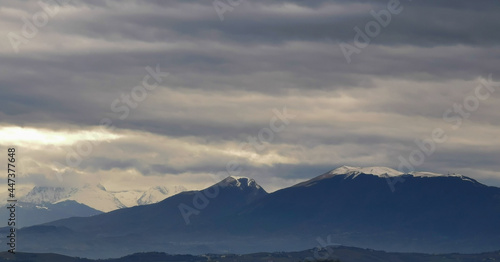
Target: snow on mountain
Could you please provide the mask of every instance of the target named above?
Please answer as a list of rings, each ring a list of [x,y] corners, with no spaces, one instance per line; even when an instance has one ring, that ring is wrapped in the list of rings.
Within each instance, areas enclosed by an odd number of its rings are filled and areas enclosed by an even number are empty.
[[[107,191],[105,187],[99,184],[95,185],[87,184],[79,188],[51,187],[36,186],[27,194],[20,199],[20,201],[36,204],[49,203],[54,204],[69,200],[73,200],[79,203],[83,204],[100,211],[107,212],[121,208],[156,203],[170,196],[188,190],[181,186],[175,186],[167,187],[161,186],[153,187],[145,191],[138,190],[118,191],[117,192]]]
[[[159,202],[170,196],[187,190],[187,189],[181,186],[176,186],[169,188],[168,188],[164,186],[157,186],[149,189],[140,196],[136,201],[137,204],[142,205],[151,204]]]
[[[388,167],[372,166],[374,167],[361,167],[343,166],[338,168],[319,176],[312,179],[304,182],[295,186],[307,186],[311,185],[315,182],[324,179],[330,178],[336,176],[345,176],[345,179],[354,179],[361,174],[374,175],[380,177],[395,177],[399,176],[408,175],[415,177],[459,177],[463,180],[466,180],[472,182],[476,182],[476,181],[468,177],[456,174],[441,174],[437,173],[416,171],[408,173],[404,173]]]
[[[20,201],[25,202],[37,204],[46,203],[54,203],[62,199],[70,196],[75,189],[69,188],[57,187],[53,187],[35,186],[29,193],[20,199]]]
[[[111,192],[121,203],[127,207],[130,207],[138,205],[137,201],[144,193],[143,191],[137,190],[129,190],[125,191]]]
[[[463,177],[462,175],[454,174],[442,174],[430,172],[422,171],[414,171],[406,174],[391,168],[385,167],[377,167],[379,166],[371,167],[357,167],[343,166],[324,174],[329,176],[338,175],[354,175],[353,178],[362,173],[365,174],[370,174],[375,175],[381,177],[388,177],[386,176],[392,177],[404,175],[410,175],[414,177]]]
[[[124,205],[101,185],[93,185],[87,184],[80,188],[58,187],[54,187],[36,186],[26,195],[20,198],[20,201],[29,203],[38,204],[48,203],[55,204],[69,200],[73,200],[77,202],[100,211],[107,212],[120,208],[125,207]]]
[[[247,177],[245,177],[229,176],[217,184],[221,187],[229,187],[248,188],[252,188],[259,189],[262,187],[261,186],[257,184],[255,180]]]
[[[55,202],[56,203],[68,200],[73,200],[77,202],[81,203],[98,210],[105,212],[107,212],[121,208],[127,207],[122,203],[111,193],[106,191],[106,189],[101,184],[95,185],[86,184],[82,187],[72,191],[70,195],[60,200]]]
[[[328,174],[332,175],[336,175],[353,174],[355,175],[363,173],[366,174],[370,174],[378,176],[392,176],[390,177],[402,175],[403,173],[388,167],[377,167],[379,166],[371,167],[357,167],[343,166],[341,167],[329,172]]]
[[[305,182],[304,183],[309,183],[321,180],[340,175],[347,175],[346,178],[356,178],[360,174],[370,174],[382,177],[382,176],[386,177],[387,176],[392,177],[402,175],[403,173],[393,169],[386,167],[363,167],[365,168],[359,167],[343,166],[338,168]],[[297,185],[298,186],[304,184],[302,183]]]

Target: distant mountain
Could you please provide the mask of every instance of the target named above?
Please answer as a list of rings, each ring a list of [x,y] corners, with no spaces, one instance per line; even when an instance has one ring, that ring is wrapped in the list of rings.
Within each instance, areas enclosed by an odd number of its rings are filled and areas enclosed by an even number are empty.
[[[202,191],[182,192],[155,204],[122,209],[88,218],[70,218],[24,229],[19,234],[24,250],[32,252],[55,252],[86,257],[102,257],[119,256],[131,252],[158,251],[180,253],[220,253],[231,252],[242,253],[283,250],[298,250],[318,246],[317,238],[328,236],[331,243],[393,251],[443,253],[448,252],[465,252],[472,253],[498,249],[500,245],[500,229],[497,225],[500,220],[500,188],[486,186],[466,176],[423,173],[402,174],[394,169],[382,167],[358,168],[344,166],[299,184],[268,194],[253,179],[229,177]],[[395,179],[399,182],[391,190],[390,183]]]
[[[191,208],[197,212],[189,217],[190,223],[194,225],[206,225],[209,221],[218,222],[226,217],[235,213],[251,203],[267,195],[266,191],[252,179],[228,177],[222,181],[202,191],[192,191],[182,192],[166,199],[158,203],[154,204],[122,209],[86,219],[75,218],[57,221],[49,225],[62,225],[72,230],[78,231],[83,230],[87,233],[97,233],[102,232],[104,226],[107,234],[142,234],[146,231],[152,231],[155,233],[164,233],[183,232],[186,228],[186,222],[180,211],[180,206],[185,205],[188,209]],[[204,196],[216,193],[216,197],[210,198]],[[140,226],[131,226],[131,223],[135,223]],[[112,224],[108,229],[108,223]],[[203,203],[203,199],[208,201]]]
[[[81,187],[74,187],[70,188],[62,187],[48,187],[36,186],[26,195],[19,200],[25,203],[40,204],[54,204],[65,201],[72,200],[85,205],[89,207],[103,212],[107,212],[126,207],[156,203],[171,195],[187,190],[183,187],[179,186],[167,187],[161,186],[153,187],[146,191],[140,191],[136,190],[115,192],[106,190],[106,188],[100,184],[94,185],[86,184]]]
[[[477,254],[442,254],[436,255],[413,253],[391,253],[369,249],[364,249],[340,246],[327,246],[325,247],[293,252],[281,252],[269,253],[263,252],[251,254],[208,254],[196,256],[192,255],[173,255],[157,252],[131,254],[123,257],[103,260],[93,260],[63,256],[54,254],[40,254],[20,253],[13,255],[6,252],[0,253],[0,262],[22,261],[39,262],[116,262],[143,262],[164,261],[187,262],[206,262],[210,261],[229,262],[267,262],[271,261],[275,262],[330,261],[353,262],[375,262],[379,261],[388,262],[465,262],[492,261],[500,261],[500,251]]]
[[[139,205],[144,205],[156,203],[161,201],[171,195],[175,195],[176,194],[187,190],[185,187],[181,186],[175,186],[170,189],[164,186],[157,186],[151,188],[145,192],[142,193],[140,197],[135,201]]]
[[[123,191],[118,191],[110,192],[113,196],[119,200],[125,207],[130,207],[138,205],[137,201],[144,193],[144,191],[136,190],[127,190]]]
[[[87,184],[79,188],[48,187],[36,187],[25,196],[21,198],[22,202],[38,204],[43,203],[49,203],[54,204],[65,201],[72,200],[90,207],[94,209],[106,212],[125,207],[112,193],[106,191],[105,187],[99,184],[95,185]]]
[[[21,198],[22,203],[23,202],[36,204],[47,203],[54,203],[65,198],[69,197],[76,189],[67,188],[59,187],[53,187],[35,186],[27,195]]]
[[[89,207],[72,200],[66,200],[53,204],[44,202],[36,204],[32,203],[20,202],[16,203],[16,220],[17,218],[16,227],[18,228],[30,226],[70,217],[86,217],[94,215],[101,214],[102,212]],[[0,211],[0,217],[8,217],[10,212],[5,205]]]

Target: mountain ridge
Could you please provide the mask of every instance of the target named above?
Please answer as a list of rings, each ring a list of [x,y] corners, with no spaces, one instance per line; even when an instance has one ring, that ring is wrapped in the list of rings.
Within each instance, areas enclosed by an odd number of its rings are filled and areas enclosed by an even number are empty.
[[[404,173],[394,169],[387,167],[380,166],[360,167],[355,167],[345,165],[327,172],[323,174],[313,178],[297,184],[295,186],[305,185],[320,180],[330,178],[336,176],[343,176],[347,178],[355,179],[358,175],[362,174],[371,175],[383,178],[392,179],[400,177],[404,178],[409,176],[416,177],[458,177],[473,182],[477,182],[477,181],[469,177],[453,173],[454,174],[443,174],[425,171],[413,171],[408,173]]]
[[[56,251],[52,247],[39,244],[49,242],[64,248],[57,251],[85,257],[86,250],[91,250],[96,257],[116,256],[121,254],[124,247],[131,250],[177,252],[196,254],[226,252],[242,253],[280,250],[287,251],[313,247],[318,236],[329,235],[334,243],[389,251],[434,253],[465,252],[473,253],[495,250],[500,242],[500,229],[496,226],[500,218],[500,188],[486,186],[474,180],[464,180],[465,176],[421,176],[403,175],[405,180],[397,185],[395,191],[390,190],[385,177],[362,173],[354,175],[348,172],[320,179],[316,176],[305,182],[270,193],[266,192],[247,178],[227,178],[203,190],[182,192],[155,204],[121,209],[88,218],[69,218],[21,230],[20,236],[24,236],[23,246],[28,251]],[[182,204],[191,207],[190,223],[186,223],[179,208]]]
[[[109,191],[101,184],[86,184],[80,187],[62,187],[36,186],[26,195],[21,197],[20,201],[27,203],[40,204],[55,204],[66,201],[71,200],[103,212],[107,212],[127,207],[138,205],[143,205],[156,203],[174,194],[185,191],[186,188],[179,186],[165,187],[167,186],[158,186],[152,187],[145,191],[134,190],[122,191]]]

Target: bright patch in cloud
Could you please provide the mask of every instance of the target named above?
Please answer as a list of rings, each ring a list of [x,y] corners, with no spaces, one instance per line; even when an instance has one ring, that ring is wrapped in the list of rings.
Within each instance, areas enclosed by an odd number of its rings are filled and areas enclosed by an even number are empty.
[[[56,131],[44,129],[29,128],[9,126],[7,127],[0,127],[0,144],[5,145],[34,146],[52,145],[59,146],[65,146],[74,144],[81,141],[105,141],[114,140],[119,138],[122,136],[99,130],[73,131]]]

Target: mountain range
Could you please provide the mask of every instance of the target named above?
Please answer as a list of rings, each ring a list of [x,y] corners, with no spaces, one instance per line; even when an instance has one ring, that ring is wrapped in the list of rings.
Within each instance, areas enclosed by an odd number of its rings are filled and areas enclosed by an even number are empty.
[[[20,198],[21,202],[36,204],[40,204],[49,203],[53,204],[69,200],[72,200],[92,208],[103,212],[107,212],[126,207],[156,203],[172,195],[186,190],[186,188],[179,186],[173,186],[169,187],[163,186],[156,186],[144,191],[137,190],[121,191],[108,191],[105,187],[100,184],[93,185],[91,184],[86,184],[80,187],[56,187],[36,186],[26,195]]]
[[[94,185],[86,184],[79,187],[56,187],[36,186],[24,195],[20,195],[17,205],[17,226],[20,228],[44,223],[65,218],[74,217],[87,217],[106,212],[122,208],[140,205],[145,205],[159,202],[172,195],[187,190],[181,186],[156,186],[144,191],[137,190],[123,191],[107,191],[105,187],[99,184]],[[5,207],[0,210],[0,216],[7,217],[9,212]]]
[[[26,252],[52,252],[75,256],[101,258],[122,256],[134,252],[159,251],[163,252],[200,254],[209,253],[244,253],[281,250],[286,251],[307,249],[320,245],[342,245],[401,252],[423,252],[430,253],[463,252],[472,253],[495,250],[500,246],[500,229],[497,225],[500,220],[500,188],[486,186],[469,177],[460,175],[446,175],[424,172],[404,174],[390,168],[380,167],[359,168],[344,166],[290,187],[269,194],[251,178],[230,177],[204,190],[182,192],[157,203],[120,209],[90,217],[64,219],[40,225],[24,228],[19,231],[19,241]]]

